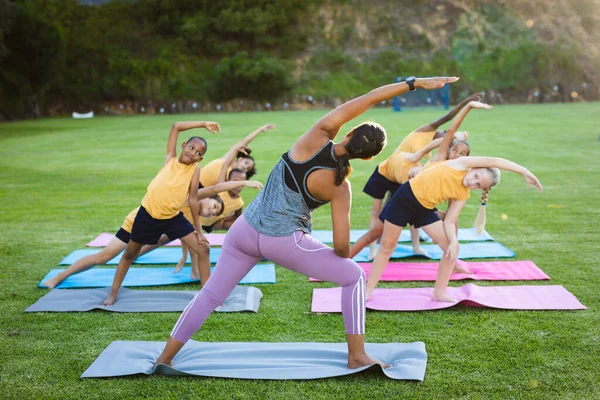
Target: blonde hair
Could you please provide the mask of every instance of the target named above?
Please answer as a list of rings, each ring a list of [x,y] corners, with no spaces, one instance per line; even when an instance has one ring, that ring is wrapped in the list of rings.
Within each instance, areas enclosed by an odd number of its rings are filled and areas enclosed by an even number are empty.
[[[485,228],[486,218],[486,206],[491,188],[499,183],[501,174],[499,168],[485,168],[490,174],[492,178],[492,183],[490,187],[486,189],[482,189],[481,205],[474,224],[478,235],[482,234]]]

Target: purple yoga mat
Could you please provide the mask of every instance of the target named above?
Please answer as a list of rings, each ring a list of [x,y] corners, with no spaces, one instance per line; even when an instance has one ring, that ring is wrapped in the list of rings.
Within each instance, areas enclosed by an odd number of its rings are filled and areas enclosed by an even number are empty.
[[[85,245],[88,247],[105,247],[115,235],[108,233],[102,233]],[[225,234],[205,234],[205,236],[209,242],[211,246],[222,246],[224,242]],[[181,243],[179,239],[173,241],[166,244],[165,246],[181,246]]]
[[[532,286],[502,286],[490,287],[468,284],[461,287],[449,287],[447,291],[448,295],[456,299],[458,303],[435,302],[431,300],[432,288],[388,288],[375,289],[372,298],[366,304],[368,309],[384,311],[410,311],[433,310],[448,308],[459,303],[466,306],[485,307],[516,310],[578,310],[587,308],[579,302],[577,298],[560,285]],[[330,313],[341,312],[341,287],[323,289],[313,289],[312,312]]]
[[[459,266],[466,269],[473,274],[463,274],[455,273],[451,276],[450,280],[463,280],[468,279],[486,281],[538,280],[548,280],[551,278],[531,261],[504,261],[482,262],[471,262],[459,261]],[[380,280],[383,281],[435,281],[438,268],[438,263],[423,263],[389,262]],[[368,277],[372,263],[358,263],[364,269]],[[310,278],[311,281],[319,281],[316,279]]]

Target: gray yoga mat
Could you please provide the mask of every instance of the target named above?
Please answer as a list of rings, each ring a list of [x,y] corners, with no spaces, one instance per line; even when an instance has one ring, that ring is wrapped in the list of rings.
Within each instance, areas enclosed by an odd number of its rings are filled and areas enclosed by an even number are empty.
[[[283,380],[302,380],[341,376],[359,372],[370,367],[364,367],[352,370],[347,368],[347,343],[270,343],[236,342],[206,343],[190,340],[173,361],[173,368],[165,365],[154,366],[154,362],[165,346],[165,342],[123,341],[113,341],[81,376],[83,378],[124,376],[137,374],[179,376],[197,376],[248,379]],[[371,356],[391,365],[382,372],[391,379],[416,380],[423,381],[427,362],[427,356],[424,342],[407,343],[365,344],[366,350]]]
[[[98,309],[116,312],[182,312],[198,292],[196,291],[132,290],[125,288],[121,288],[116,302],[111,306],[103,306],[102,303],[110,291],[109,287],[99,289],[79,289],[75,290],[61,289],[54,289],[41,298],[34,304],[25,310],[25,312],[83,312]],[[236,312],[247,311],[258,312],[262,296],[262,292],[257,288],[250,286],[237,286],[226,300],[224,304],[216,309],[217,312]]]

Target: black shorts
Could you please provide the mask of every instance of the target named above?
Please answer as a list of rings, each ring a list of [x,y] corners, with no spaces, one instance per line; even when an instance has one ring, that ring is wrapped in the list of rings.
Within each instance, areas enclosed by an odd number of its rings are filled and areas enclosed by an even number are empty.
[[[202,225],[202,229],[207,233],[211,233],[214,229],[214,223],[213,225],[207,226]]]
[[[155,219],[149,214],[143,206],[141,206],[135,218],[131,234],[131,240],[138,243],[147,244],[157,244],[162,234],[166,234],[171,241],[185,236],[195,231],[193,225],[184,217],[181,211],[176,216],[169,219]]]
[[[394,193],[401,185],[401,184],[391,181],[382,175],[378,171],[378,166],[377,166],[364,187],[363,192],[376,199],[383,200],[387,192],[391,192]]]
[[[118,239],[125,243],[128,243],[131,237],[131,233],[129,232],[128,232],[122,228],[120,228],[118,232],[115,235]]]
[[[431,224],[440,220],[439,216],[436,208],[432,209],[428,209],[421,205],[414,195],[409,182],[406,182],[396,191],[390,201],[384,207],[378,218],[383,222],[388,221],[395,225],[403,227],[409,224],[418,228],[424,226]]]

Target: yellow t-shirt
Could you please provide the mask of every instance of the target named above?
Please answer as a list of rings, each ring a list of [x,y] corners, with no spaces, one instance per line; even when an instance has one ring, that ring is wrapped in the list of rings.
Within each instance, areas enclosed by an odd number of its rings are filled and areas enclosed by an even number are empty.
[[[223,165],[226,159],[220,158],[212,161],[207,164],[201,168],[200,175],[200,183],[204,188],[216,185],[218,182],[219,175]],[[233,169],[229,166],[228,173]]]
[[[426,170],[434,167],[448,160],[441,160],[437,161],[433,161],[435,162],[429,161],[423,165],[423,167],[420,173],[419,174]]]
[[[413,131],[403,140],[391,156],[379,164],[378,169],[379,173],[388,179],[394,181],[392,170],[388,165],[391,159],[404,152],[414,153],[426,146],[426,145],[432,141],[436,133],[436,130],[428,132],[421,132]],[[430,151],[424,158],[428,158],[432,155]],[[403,181],[397,183],[403,183],[406,179]],[[408,176],[408,172],[406,172],[406,176]]]
[[[222,192],[218,194],[222,198],[224,205],[224,210],[222,214],[218,216],[208,218],[200,216],[200,222],[202,226],[211,226],[215,223],[225,218],[233,215],[238,210],[242,209],[244,205],[243,199],[239,196],[235,199],[230,196],[228,192]]]
[[[379,173],[391,181],[402,184],[408,180],[408,176],[410,169],[418,165],[418,162],[411,162],[406,159],[403,152],[389,158],[383,167],[380,164],[378,168]]]
[[[454,200],[467,200],[470,196],[470,189],[462,184],[468,170],[456,170],[450,167],[444,162],[426,170],[412,179],[410,181],[411,188],[416,198],[425,208],[432,209],[444,201],[449,199]]]
[[[153,218],[158,219],[168,219],[176,216],[184,205],[189,192],[191,180],[195,171],[198,166],[196,163],[188,164],[180,163],[176,157],[172,157],[167,163],[159,172],[149,185],[145,196],[142,200],[142,205]]]
[[[123,222],[122,227],[126,232],[130,233],[132,232],[132,228],[134,221],[139,209],[139,207],[137,207],[137,208],[130,212]]]

